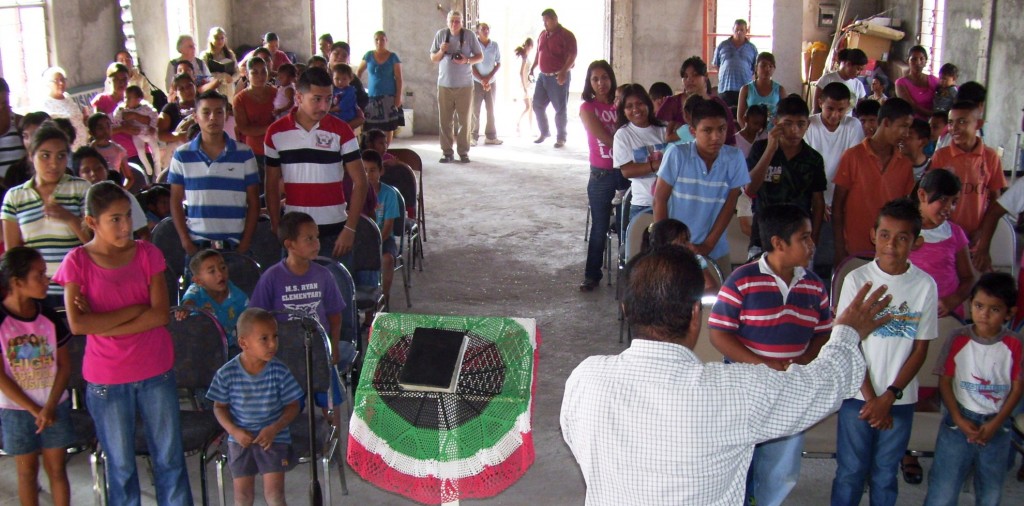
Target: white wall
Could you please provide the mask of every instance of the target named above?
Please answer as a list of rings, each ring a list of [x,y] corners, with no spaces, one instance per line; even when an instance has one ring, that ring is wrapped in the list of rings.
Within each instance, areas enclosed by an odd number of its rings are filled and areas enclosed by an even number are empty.
[[[113,61],[114,54],[121,46],[120,8],[115,0],[80,0],[73,2],[51,0],[47,12],[48,32],[50,36],[50,44],[51,64],[63,67],[67,73],[68,87],[72,88],[100,83],[104,80],[106,66]]]

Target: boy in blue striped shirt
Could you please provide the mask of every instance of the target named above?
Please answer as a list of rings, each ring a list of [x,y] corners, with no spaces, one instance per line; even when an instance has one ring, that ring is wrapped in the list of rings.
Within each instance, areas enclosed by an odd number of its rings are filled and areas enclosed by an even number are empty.
[[[218,370],[206,395],[214,404],[214,413],[218,421],[228,434],[228,464],[234,479],[234,495],[236,504],[253,504],[255,474],[263,475],[264,496],[267,504],[284,504],[284,473],[294,467],[296,461],[291,453],[289,425],[300,412],[299,400],[305,395],[288,367],[274,357],[278,346],[277,323],[272,314],[260,308],[250,308],[243,312],[238,318],[238,337],[242,353],[228,362]]]
[[[232,249],[245,253],[249,248],[260,210],[260,179],[255,156],[250,148],[229,138],[225,132],[227,98],[215,91],[208,91],[197,96],[195,117],[201,132],[194,140],[178,148],[172,156],[168,176],[171,187],[171,216],[183,246],[189,258],[201,249],[210,248],[219,250]],[[182,204],[187,201],[188,205],[187,214]]]

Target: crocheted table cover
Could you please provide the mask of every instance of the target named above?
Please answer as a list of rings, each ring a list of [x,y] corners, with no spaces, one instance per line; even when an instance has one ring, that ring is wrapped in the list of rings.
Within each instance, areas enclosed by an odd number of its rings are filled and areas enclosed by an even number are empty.
[[[374,321],[357,390],[354,395],[354,412],[351,420],[347,459],[350,465],[363,478],[379,487],[425,504],[438,504],[462,499],[491,497],[501,492],[521,477],[534,461],[532,435],[532,396],[536,383],[535,372],[539,339],[534,320],[496,317],[464,317],[397,314],[379,314]],[[398,376],[405,359],[416,327],[437,328],[464,332],[470,337],[455,393],[403,391],[398,385]]]

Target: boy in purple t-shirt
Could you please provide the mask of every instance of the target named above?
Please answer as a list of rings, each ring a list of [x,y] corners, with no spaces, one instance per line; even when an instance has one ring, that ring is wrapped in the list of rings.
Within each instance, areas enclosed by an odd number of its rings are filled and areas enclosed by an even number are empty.
[[[339,357],[338,345],[341,331],[341,314],[347,305],[330,271],[313,261],[319,255],[319,233],[315,221],[307,214],[299,212],[289,212],[283,216],[278,227],[278,236],[287,251],[287,258],[271,267],[260,277],[251,299],[250,307],[259,307],[269,311],[286,310],[298,312],[315,318],[329,332],[333,354],[332,361],[337,364]]]

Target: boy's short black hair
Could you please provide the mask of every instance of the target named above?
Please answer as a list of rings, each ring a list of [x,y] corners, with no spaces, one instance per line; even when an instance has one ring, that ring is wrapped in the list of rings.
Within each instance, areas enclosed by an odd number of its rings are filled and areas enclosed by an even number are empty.
[[[309,67],[300,76],[296,85],[296,90],[301,93],[306,93],[310,91],[311,86],[324,87],[333,87],[333,82],[326,70],[318,67]]]
[[[134,96],[142,98],[144,96],[142,88],[136,85],[129,85],[125,90],[125,94]]]
[[[822,100],[827,99],[831,99],[837,101],[847,100],[848,101],[852,100],[852,95],[849,88],[843,82],[833,82],[826,85],[822,90],[819,96]]]
[[[312,67],[317,64],[322,64],[325,68],[328,64],[328,60],[320,55],[313,55],[307,60],[306,65],[308,67]]]
[[[905,117],[913,117],[914,113],[913,109],[910,103],[898,97],[894,97],[886,100],[879,109],[877,116],[880,124],[883,120],[888,119],[890,123]],[[860,103],[870,102],[874,101],[867,100]]]
[[[68,140],[69,144],[73,144],[77,136],[77,133],[69,118],[63,117],[57,117],[50,120],[64,132]]]
[[[853,48],[851,49],[845,49],[840,51],[839,57],[840,61],[846,61],[854,65],[862,66],[867,65],[868,61],[866,53],[862,50],[858,48]],[[847,51],[844,59],[843,51]]]
[[[666,83],[662,82],[655,82],[650,86],[649,90],[649,94],[652,100],[656,100],[661,99],[672,96],[674,94],[671,86]]]
[[[297,70],[295,65],[290,63],[286,63],[278,67],[277,72],[279,75],[282,74],[289,75],[293,77],[297,76]]]
[[[931,128],[927,121],[923,120],[919,118],[915,118],[912,123],[910,130],[911,133],[922,139],[928,140],[931,136]]]
[[[685,235],[688,241],[691,233],[686,224],[676,219],[668,218],[652,224],[648,230],[648,235],[649,249],[659,248],[672,245],[679,237]]]
[[[377,152],[373,150],[361,150],[361,159],[365,162],[369,162],[375,164],[382,172],[384,168],[382,156]]]
[[[343,41],[335,41],[331,46],[331,50],[332,52],[337,49],[343,49],[347,53],[351,54],[350,46],[347,42]]]
[[[990,272],[982,275],[972,289],[971,294],[972,299],[979,291],[983,291],[990,296],[995,297],[1001,300],[1005,303],[1008,310],[1016,307],[1018,294],[1015,280],[1010,274],[1001,272]]]
[[[891,219],[910,223],[914,238],[918,237],[922,228],[922,216],[917,203],[909,198],[903,197],[887,202],[880,210],[876,220],[874,228],[877,229],[882,217],[886,217]]]
[[[767,106],[764,104],[754,104],[756,105],[749,106],[746,110],[746,116],[749,117],[754,116],[767,118],[769,114]]]
[[[948,111],[937,111],[932,112],[931,118],[935,119],[939,119],[944,122],[948,124]]]
[[[986,102],[987,90],[983,85],[975,81],[969,81],[959,86],[957,93],[956,100],[959,101],[963,100],[973,102],[976,104],[980,104]]]
[[[715,118],[728,119],[726,110],[721,104],[713,100],[707,100],[701,99],[695,103],[691,116],[691,125],[696,129],[700,122],[705,119]]]
[[[343,63],[338,63],[331,67],[332,73],[339,73],[346,76],[350,77],[350,78],[354,76],[354,73],[350,65]]]
[[[958,100],[950,107],[950,111],[955,110],[960,110],[973,111],[977,109],[977,103],[971,101],[963,100]]]
[[[213,249],[205,249],[196,253],[190,260],[189,265],[189,269],[193,274],[199,271],[206,260],[211,258],[218,257],[222,258],[221,253]]]
[[[317,225],[315,221],[310,215],[302,212],[292,211],[283,215],[278,226],[278,239],[283,245],[285,241],[290,240],[294,241],[298,238],[299,230],[302,225],[309,224]]]
[[[793,234],[799,231],[804,222],[810,220],[810,214],[801,207],[791,204],[778,204],[767,206],[756,214],[762,247],[767,254],[774,250],[771,239],[778,236],[788,245]]]
[[[219,100],[223,102],[225,106],[228,104],[228,98],[224,95],[220,93],[215,89],[211,89],[201,93],[196,97],[195,102],[198,105],[201,101],[208,100]]]
[[[250,307],[240,314],[236,323],[237,335],[240,339],[248,337],[252,330],[252,326],[257,322],[271,324],[276,328],[276,320],[272,313],[262,308],[254,307]]]
[[[27,128],[40,126],[47,121],[52,120],[48,113],[41,111],[33,111],[25,114],[22,119],[20,133],[24,133]],[[96,115],[101,113],[95,113]]]
[[[858,118],[866,116],[878,116],[882,105],[878,102],[874,100],[863,100],[858,103],[854,109],[854,116]]]
[[[957,78],[959,74],[959,68],[955,64],[949,63],[944,63],[939,69],[939,77],[948,76],[952,77]]]
[[[75,174],[78,175],[81,163],[83,160],[91,158],[99,161],[99,162],[105,169],[109,171],[109,166],[107,161],[97,149],[91,146],[86,145],[75,150],[71,157],[72,159],[72,167]]]
[[[776,116],[800,116],[804,118],[809,117],[810,112],[806,102],[798,94],[791,94],[779,100],[776,109]]]
[[[187,59],[179,59],[175,61],[175,68],[176,68],[181,65],[185,65],[186,67],[194,72],[195,71],[195,67],[193,63],[189,60]]]

